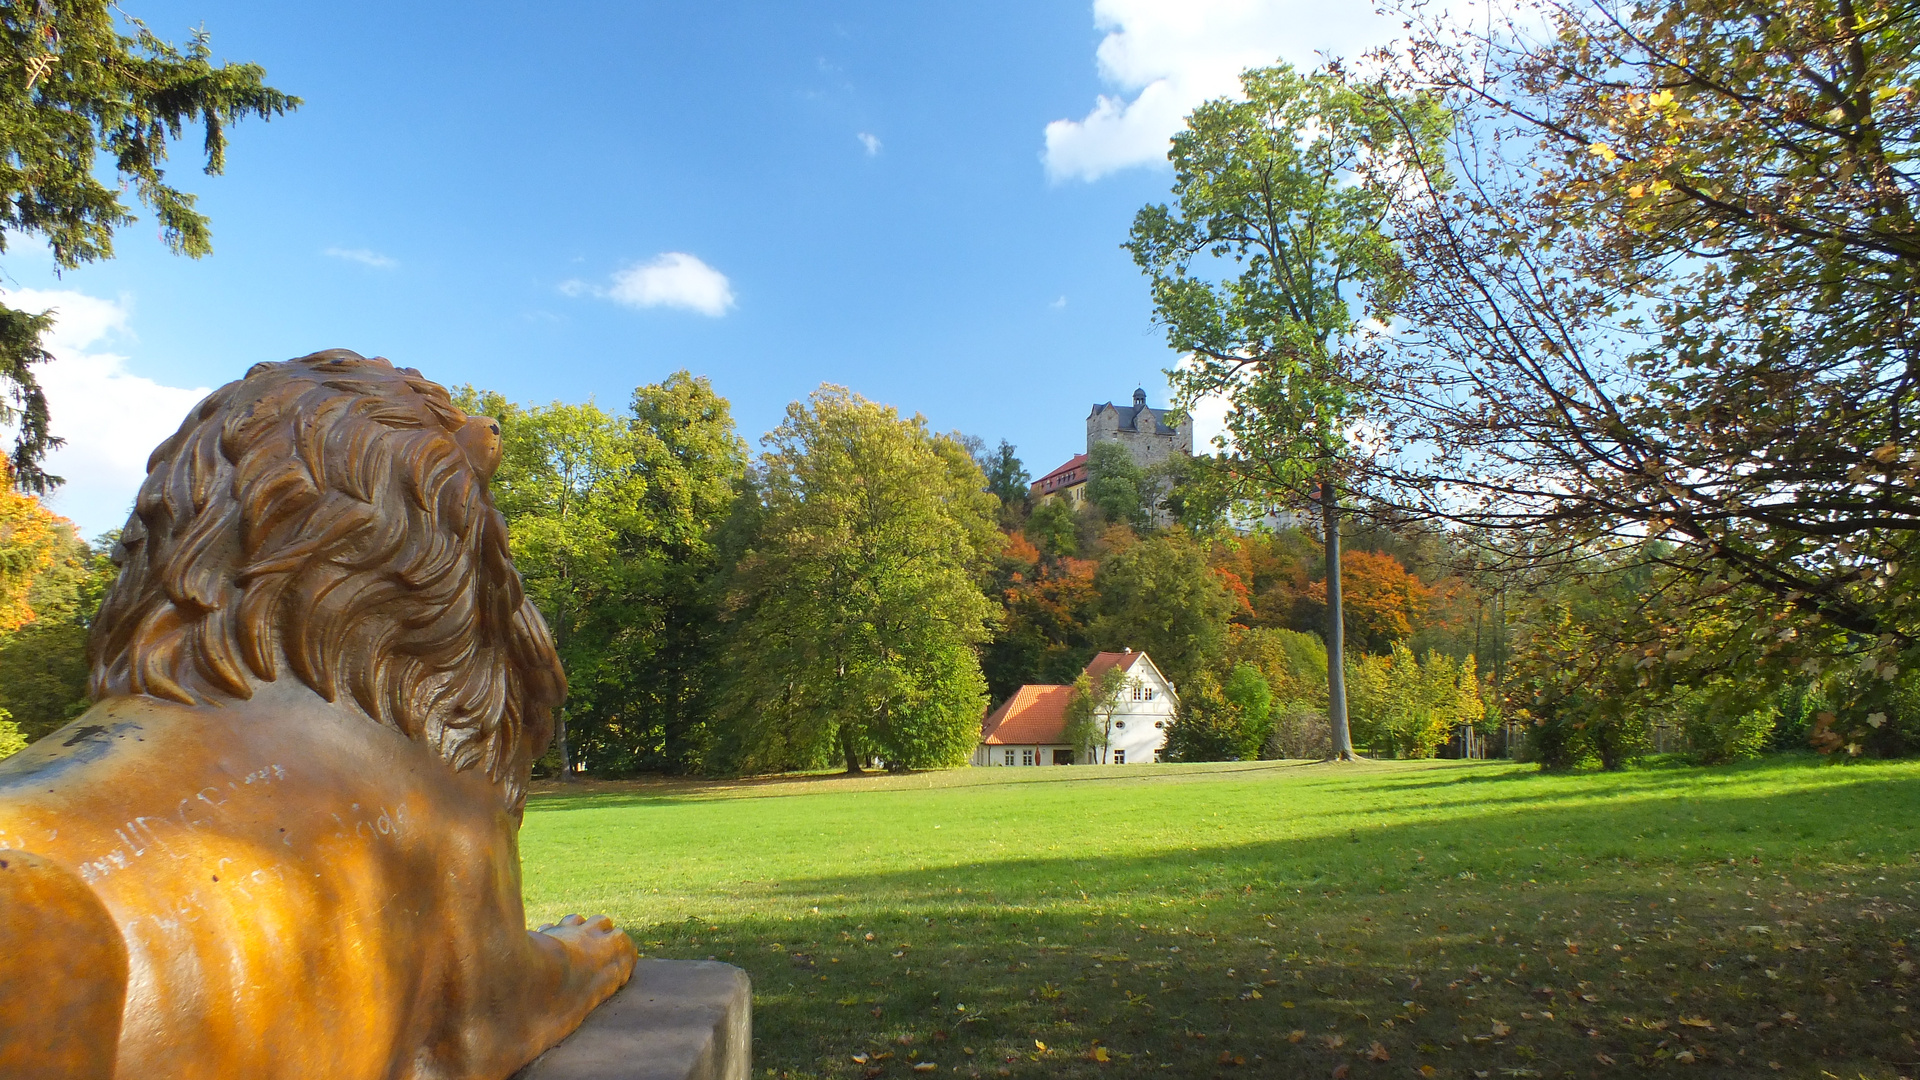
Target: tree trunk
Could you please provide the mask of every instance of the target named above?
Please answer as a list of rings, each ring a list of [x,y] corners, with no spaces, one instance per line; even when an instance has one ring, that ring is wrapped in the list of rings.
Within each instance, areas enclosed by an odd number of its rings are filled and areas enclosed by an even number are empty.
[[[1340,522],[1336,491],[1333,484],[1323,481],[1320,490],[1325,534],[1326,581],[1327,591],[1328,712],[1331,731],[1333,760],[1358,760],[1351,742],[1344,680],[1344,616],[1341,592],[1341,573]]]
[[[842,748],[846,763],[846,775],[860,775],[864,772],[857,750],[857,742],[850,728],[843,728],[841,735]]]
[[[575,778],[568,742],[566,720],[566,710],[563,706],[556,715],[555,744],[558,750],[561,766],[561,780],[572,782]]]

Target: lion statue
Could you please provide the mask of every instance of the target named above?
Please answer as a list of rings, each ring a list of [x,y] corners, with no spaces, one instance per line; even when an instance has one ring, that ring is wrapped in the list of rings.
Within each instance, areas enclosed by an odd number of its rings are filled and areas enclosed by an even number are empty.
[[[385,361],[335,350],[255,368],[207,398],[155,453],[115,556],[121,569],[91,631],[91,708],[77,720],[0,764],[0,1077],[500,1080],[563,1038],[631,976],[635,947],[604,916],[527,930],[516,841],[532,762],[546,748],[566,680],[553,645],[509,558],[506,527],[486,488],[502,454],[498,423],[461,413],[440,386]]]

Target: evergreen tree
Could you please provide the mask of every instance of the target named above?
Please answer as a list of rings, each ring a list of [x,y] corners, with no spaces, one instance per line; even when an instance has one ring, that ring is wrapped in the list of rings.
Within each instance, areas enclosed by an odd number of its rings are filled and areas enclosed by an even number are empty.
[[[205,173],[218,174],[225,168],[226,126],[249,115],[269,119],[296,108],[302,102],[265,85],[263,68],[248,63],[215,63],[204,30],[183,49],[166,42],[106,0],[40,0],[0,4],[0,144],[6,147],[6,167],[0,170],[0,250],[17,237],[38,237],[47,243],[57,268],[68,269],[113,256],[113,233],[136,219],[121,200],[128,190],[153,211],[162,240],[175,252],[197,258],[211,251],[209,221],[195,209],[195,197],[168,184],[164,169],[170,139],[178,139],[189,122],[204,127]],[[13,481],[24,490],[42,492],[61,481],[40,468],[45,453],[59,444],[33,367],[49,359],[40,338],[52,323],[50,315],[0,307],[0,425],[16,426]],[[115,14],[120,14],[131,34],[122,33]],[[111,166],[98,161],[103,149]]]

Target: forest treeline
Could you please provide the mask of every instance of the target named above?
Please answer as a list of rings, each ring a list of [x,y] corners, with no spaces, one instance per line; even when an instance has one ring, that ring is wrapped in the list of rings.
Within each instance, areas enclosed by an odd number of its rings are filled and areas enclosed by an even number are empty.
[[[1139,470],[1124,453],[1096,453],[1086,502],[1033,501],[1016,447],[931,431],[926,421],[829,385],[790,409],[753,454],[708,380],[681,372],[634,391],[624,411],[587,404],[519,405],[470,387],[455,395],[461,407],[501,419],[505,449],[493,486],[527,590],[548,619],[571,680],[562,737],[541,767],[615,777],[651,772],[728,774],[836,767],[936,768],[965,763],[986,710],[1025,683],[1072,683],[1096,651],[1147,651],[1180,691],[1168,747],[1176,761],[1328,754],[1325,568],[1320,537],[1286,517],[1238,530],[1177,470]],[[1588,746],[1561,676],[1569,653],[1592,647],[1593,630],[1642,611],[1651,564],[1627,556],[1616,570],[1572,575],[1485,565],[1476,546],[1419,523],[1354,520],[1342,559],[1354,743],[1371,756],[1425,757],[1460,752],[1466,727],[1498,753],[1514,721],[1529,735],[1521,750],[1549,764],[1623,763],[1650,750],[1656,727],[1678,734],[1704,762],[1805,745],[1825,698],[1818,680],[1767,689],[1718,678],[1611,720],[1611,742]],[[112,574],[109,536],[89,546],[31,496],[0,494],[0,709],[0,751],[53,731],[86,707],[86,629]],[[1911,719],[1885,723],[1875,753],[1907,752]],[[1153,508],[1187,510],[1160,529],[1146,524]]]
[[[1535,0],[1467,26],[1407,4],[1404,45],[1356,64],[1249,69],[1237,94],[1201,104],[1170,142],[1171,196],[1138,212],[1126,241],[1174,355],[1175,404],[1226,403],[1222,442],[1171,470],[1141,471],[1113,444],[1092,447],[1087,507],[1030,503],[1016,448],[986,445],[832,386],[796,404],[753,453],[708,382],[683,372],[635,391],[625,408],[517,404],[475,389],[462,402],[503,419],[508,451],[495,487],[527,585],[553,627],[574,683],[555,757],[610,776],[646,770],[740,772],[880,763],[913,769],[963,761],[987,705],[1024,681],[1069,682],[1094,649],[1145,649],[1180,687],[1170,749],[1184,758],[1310,753],[1439,754],[1469,729],[1552,767],[1620,767],[1664,747],[1712,762],[1793,746],[1845,757],[1912,754],[1920,741],[1920,49],[1920,9],[1897,0]],[[84,636],[111,564],[26,494],[49,485],[26,439],[0,513],[0,736],[49,732],[84,706]],[[38,323],[1,341],[2,418],[32,422]]]

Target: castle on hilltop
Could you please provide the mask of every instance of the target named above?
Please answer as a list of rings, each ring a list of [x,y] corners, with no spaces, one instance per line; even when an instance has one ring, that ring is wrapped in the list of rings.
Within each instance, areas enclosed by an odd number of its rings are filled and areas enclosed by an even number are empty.
[[[1086,421],[1086,446],[1089,453],[1097,442],[1118,442],[1126,448],[1133,461],[1143,469],[1161,464],[1175,456],[1191,456],[1193,441],[1192,419],[1184,418],[1176,427],[1167,423],[1168,410],[1148,406],[1144,389],[1135,389],[1131,406],[1117,406],[1110,402],[1094,405]],[[1033,482],[1029,491],[1035,504],[1055,498],[1064,499],[1077,510],[1086,500],[1088,453],[1081,453]],[[1165,515],[1164,511],[1152,511],[1157,525]]]

